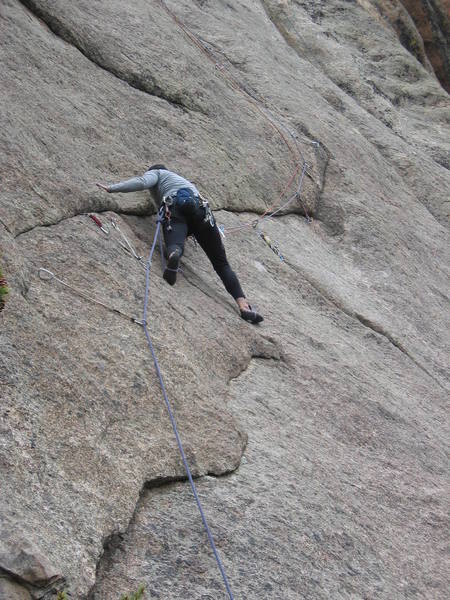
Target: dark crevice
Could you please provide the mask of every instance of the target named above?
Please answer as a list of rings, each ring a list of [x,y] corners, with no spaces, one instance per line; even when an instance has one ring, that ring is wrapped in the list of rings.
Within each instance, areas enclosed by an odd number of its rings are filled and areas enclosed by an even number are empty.
[[[102,570],[107,567],[116,552],[120,547],[134,521],[139,510],[145,493],[147,489],[155,488],[164,486],[174,481],[179,481],[181,478],[173,477],[165,477],[161,476],[143,483],[135,507],[125,530],[115,529],[105,537],[102,544],[103,550],[97,561],[95,582],[86,596],[85,600],[94,600],[97,588],[102,577]]]
[[[23,586],[24,588],[28,590],[28,585],[22,578],[12,571],[9,570],[5,568],[0,565],[0,578],[4,578],[18,584]]]
[[[331,236],[335,236],[342,235],[345,230],[345,214],[340,204],[336,207],[328,207],[327,210],[323,210],[322,201],[327,183],[327,170],[331,157],[331,153],[322,143],[318,143],[317,147],[319,150],[323,149],[325,156],[322,160],[321,170],[322,178],[321,183],[316,201],[314,219],[321,221]],[[333,219],[330,219],[330,213],[334,212],[337,216]]]
[[[24,593],[28,592],[35,598],[44,598],[49,594],[54,598],[57,592],[62,590],[66,580],[60,575],[56,575],[48,579],[40,581],[36,581],[35,584],[28,582],[16,573],[5,568],[0,565],[0,578],[8,580],[23,588]],[[10,600],[6,598],[3,600]]]
[[[4,228],[9,234],[13,235],[12,231],[11,231],[5,223],[0,218],[0,225],[4,227]]]
[[[38,228],[47,228],[56,226],[65,221],[81,216],[85,216],[91,213],[100,214],[110,212],[120,215],[143,217],[145,216],[149,216],[149,213],[138,210],[134,211],[130,210],[123,210],[121,211],[119,207],[115,206],[110,208],[84,210],[80,212],[76,212],[70,215],[46,222],[39,223],[20,231],[14,235],[14,240]]]
[[[186,482],[188,479],[186,475],[175,475],[173,476],[160,476],[145,482],[140,491],[139,496],[132,514],[125,530],[115,530],[105,537],[103,543],[103,551],[97,562],[96,571],[96,581],[86,596],[84,600],[95,600],[98,587],[106,570],[113,559],[115,553],[121,549],[123,542],[127,537],[131,528],[136,520],[137,515],[144,500],[144,497],[149,490],[164,488],[180,482]],[[229,475],[234,471],[228,470],[221,473],[216,473],[208,472],[201,476],[193,474],[193,479],[198,479],[207,476],[218,478]]]
[[[137,73],[127,73],[114,67],[105,60],[98,49],[88,41],[83,41],[59,18],[36,4],[35,0],[17,0],[24,6],[50,30],[54,34],[65,42],[77,49],[86,58],[98,67],[112,75],[133,88],[150,95],[164,100],[176,108],[186,111],[192,111],[200,113],[207,116],[206,112],[192,102],[187,104],[180,93],[169,94],[158,85],[149,74],[146,78]]]
[[[448,13],[444,2],[442,7],[434,0],[428,0],[424,2],[417,2],[413,0],[401,0],[404,7],[414,24],[420,40],[421,51],[425,53],[436,76],[445,90],[450,94],[450,64],[449,53],[450,25]],[[394,23],[400,32],[400,40],[402,44],[411,53],[423,64],[423,60],[417,56],[417,43],[411,36],[409,31],[405,31],[402,23]]]
[[[439,385],[442,389],[446,388],[421,364],[407,351],[405,347],[380,325],[375,323],[369,319],[363,316],[358,313],[354,313],[354,317],[356,317],[361,324],[375,332],[385,337],[392,345],[398,349],[404,354],[419,368],[423,371]]]
[[[44,222],[36,224],[31,226],[26,229],[20,231],[14,235],[14,239],[18,241],[18,238],[31,232],[36,229],[43,228],[47,228],[55,226],[65,221],[76,217],[85,214],[84,212],[82,213],[75,213],[71,215],[60,218],[62,219],[57,219],[53,221]]]

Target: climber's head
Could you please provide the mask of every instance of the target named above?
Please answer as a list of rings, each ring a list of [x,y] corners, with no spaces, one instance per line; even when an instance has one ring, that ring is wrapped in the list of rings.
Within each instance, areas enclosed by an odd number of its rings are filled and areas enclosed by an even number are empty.
[[[167,167],[161,164],[156,164],[149,167],[148,168],[149,172],[151,170],[168,170]]]

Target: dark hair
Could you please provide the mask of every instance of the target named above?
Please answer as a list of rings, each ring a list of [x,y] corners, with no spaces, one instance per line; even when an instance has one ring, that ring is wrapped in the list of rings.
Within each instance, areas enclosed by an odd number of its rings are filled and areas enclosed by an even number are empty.
[[[149,167],[148,166],[148,170],[168,170],[167,167],[161,164],[156,164]]]

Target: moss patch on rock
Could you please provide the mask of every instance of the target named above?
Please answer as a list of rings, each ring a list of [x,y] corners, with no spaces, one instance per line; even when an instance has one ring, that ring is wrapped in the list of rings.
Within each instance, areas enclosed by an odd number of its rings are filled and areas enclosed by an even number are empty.
[[[6,297],[9,291],[8,288],[7,282],[3,275],[1,268],[0,269],[0,311],[4,308],[5,302]]]

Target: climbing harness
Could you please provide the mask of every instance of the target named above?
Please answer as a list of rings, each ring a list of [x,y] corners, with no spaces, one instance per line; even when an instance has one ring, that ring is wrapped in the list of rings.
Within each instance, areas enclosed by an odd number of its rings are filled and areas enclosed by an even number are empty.
[[[77,288],[67,283],[61,279],[56,276],[53,272],[45,268],[40,267],[38,271],[39,278],[43,281],[50,281],[55,280],[60,284],[76,293],[79,296],[91,302],[101,306],[110,311],[120,315],[137,324],[142,325],[142,322],[134,317],[128,314],[123,312],[116,308],[109,306],[101,301],[97,299],[87,295],[82,292]]]
[[[171,208],[176,205],[178,206],[177,195],[173,196],[164,196],[158,213],[158,220],[165,224],[167,231],[172,231],[171,218]],[[195,204],[196,210],[199,208],[203,208],[205,214],[203,221],[210,224],[213,228],[216,222],[208,201],[203,196],[199,195],[198,198],[195,196],[192,197],[196,200]],[[198,245],[196,238],[193,234],[189,234],[188,239],[192,241],[196,250]],[[160,235],[161,249],[161,255],[163,258],[162,244]],[[179,268],[174,270],[181,273],[183,271]],[[166,269],[171,271],[174,269]],[[223,230],[221,232],[223,236]]]
[[[166,231],[172,231],[171,220],[171,211],[170,209],[173,204],[172,197],[168,196],[164,196],[161,206],[158,213],[158,218],[166,224]]]
[[[205,215],[203,220],[214,227],[215,223],[214,217],[208,201],[202,195],[195,196],[190,188],[180,188],[173,196],[164,196],[161,205],[159,212],[160,217],[167,223],[166,227],[169,232],[172,228],[170,223],[171,217],[171,208],[176,206],[185,216],[190,216],[195,215],[199,208],[203,208]]]
[[[200,196],[200,200],[202,201],[202,207],[204,208],[205,212],[204,222],[209,222],[209,223],[213,228],[215,224],[215,220],[211,209],[209,203],[204,197]]]

